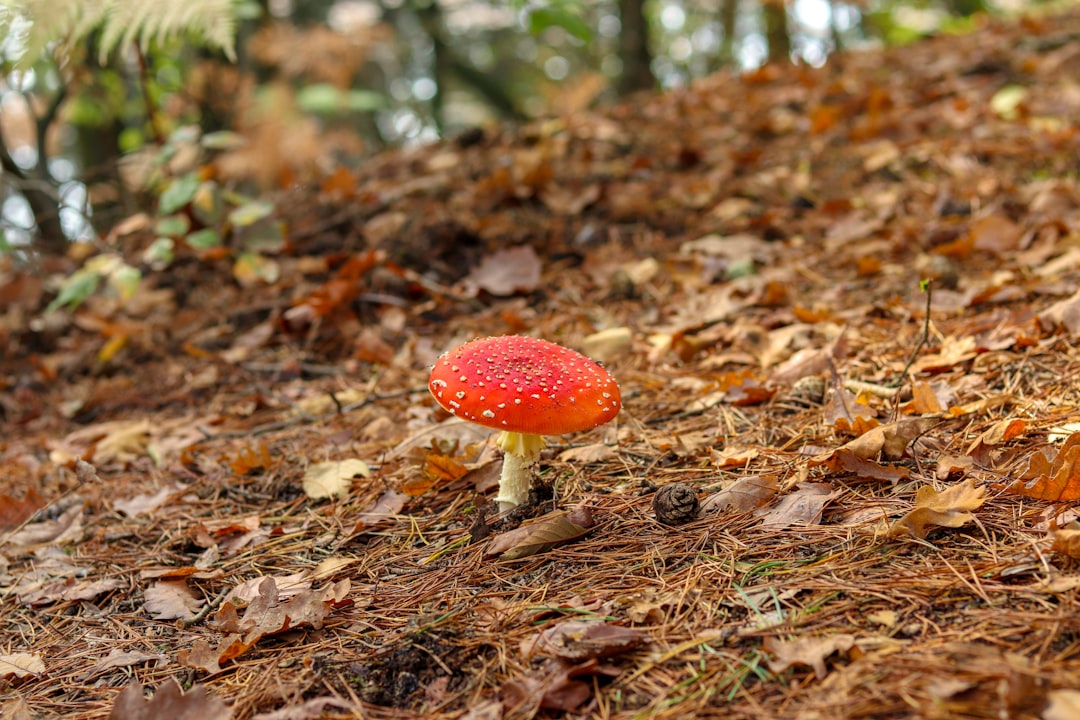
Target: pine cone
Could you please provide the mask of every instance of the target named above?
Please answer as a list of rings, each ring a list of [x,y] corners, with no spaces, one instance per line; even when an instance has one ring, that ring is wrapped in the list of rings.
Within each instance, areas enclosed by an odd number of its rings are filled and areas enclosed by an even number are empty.
[[[656,492],[653,499],[653,507],[656,518],[660,522],[667,525],[680,525],[696,519],[699,509],[699,502],[696,492],[686,484],[680,483],[672,483],[660,487]]]

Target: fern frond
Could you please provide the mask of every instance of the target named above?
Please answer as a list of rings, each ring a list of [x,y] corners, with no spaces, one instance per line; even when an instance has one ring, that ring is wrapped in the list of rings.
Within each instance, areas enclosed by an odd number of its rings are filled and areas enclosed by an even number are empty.
[[[234,59],[233,42],[235,32],[237,7],[235,0],[187,0],[181,3],[175,0],[110,0],[108,4],[101,40],[101,56],[103,60],[116,46],[125,46],[137,41],[145,49],[153,42],[162,42],[171,37],[190,34],[201,36],[207,43],[223,50],[230,59]]]
[[[223,51],[230,59],[234,59],[234,40],[240,0],[0,0],[0,30],[6,31],[13,26],[23,24],[30,26],[22,41],[23,49],[20,54],[27,62],[33,62],[49,44],[58,41],[78,43],[96,29],[101,28],[100,54],[102,63],[114,49],[137,41],[144,49],[154,42],[161,42],[173,37],[189,35],[201,37],[206,43]],[[23,23],[15,23],[16,18],[22,19]]]

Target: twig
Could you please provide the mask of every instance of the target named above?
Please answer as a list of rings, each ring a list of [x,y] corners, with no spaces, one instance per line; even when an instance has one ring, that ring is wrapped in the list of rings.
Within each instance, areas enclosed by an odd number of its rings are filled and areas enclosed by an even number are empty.
[[[918,343],[909,357],[905,366],[893,387],[898,387],[904,383],[908,372],[913,364],[919,353],[929,343],[930,321],[932,294],[932,287],[930,279],[923,279],[920,283],[920,287],[926,295],[926,305],[923,332],[921,337]]]

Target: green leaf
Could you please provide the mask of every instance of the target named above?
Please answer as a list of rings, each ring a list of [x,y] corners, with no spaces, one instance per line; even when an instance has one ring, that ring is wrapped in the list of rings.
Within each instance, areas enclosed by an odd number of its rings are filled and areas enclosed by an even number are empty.
[[[157,235],[169,237],[180,237],[186,234],[190,228],[190,222],[186,216],[180,215],[173,215],[159,219],[155,224],[154,230]]]
[[[344,105],[348,110],[358,112],[368,112],[384,108],[388,105],[385,98],[381,93],[365,90],[355,89],[347,92],[344,97]]]
[[[170,214],[185,206],[191,201],[199,187],[200,183],[199,177],[193,172],[172,180],[162,193],[159,200],[159,212],[166,215]]]
[[[297,94],[297,103],[300,108],[307,112],[323,115],[332,115],[347,112],[367,112],[383,108],[387,105],[385,97],[381,94],[373,91],[358,89],[345,91],[326,83],[316,83],[300,88]]]
[[[553,6],[538,8],[531,10],[529,16],[529,29],[532,34],[537,35],[551,27],[560,27],[571,35],[585,42],[590,42],[593,37],[592,29],[585,21],[580,12],[567,9],[566,5],[559,4]]]
[[[109,287],[118,295],[121,300],[125,302],[131,299],[131,298],[137,290],[141,280],[141,273],[136,267],[125,264],[109,275],[108,282]]]
[[[200,184],[191,201],[191,206],[193,214],[198,221],[205,225],[216,225],[221,219],[224,209],[224,205],[219,186],[214,181],[207,181]]]
[[[238,133],[231,131],[217,131],[208,133],[201,138],[200,142],[204,148],[212,150],[233,150],[246,144],[245,138]]]
[[[273,213],[275,208],[273,203],[262,201],[252,201],[234,209],[229,213],[228,218],[229,223],[236,227],[247,227],[269,216]]]
[[[95,292],[100,282],[100,275],[96,272],[84,268],[75,272],[63,281],[57,297],[47,306],[46,311],[50,312],[62,307],[67,306],[69,310],[73,310]]]
[[[143,262],[150,266],[155,270],[162,270],[169,266],[174,259],[174,251],[175,243],[173,239],[168,237],[157,237],[143,253],[142,258]]]
[[[222,245],[222,238],[216,230],[207,228],[191,233],[186,236],[185,241],[191,248],[198,250],[207,250]]]

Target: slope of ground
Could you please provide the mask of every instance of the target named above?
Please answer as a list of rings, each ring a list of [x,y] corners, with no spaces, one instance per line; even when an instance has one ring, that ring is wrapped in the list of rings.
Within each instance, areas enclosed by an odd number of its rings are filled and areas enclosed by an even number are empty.
[[[0,277],[0,421],[0,668],[4,717],[80,717],[391,718],[1063,718],[1080,716],[1080,577],[1073,505],[1080,495],[1077,337],[1080,333],[1080,14],[1000,24],[891,51],[838,56],[824,69],[768,67],[744,77],[717,75],[682,91],[380,158],[277,201],[291,230],[273,283],[237,282],[228,261],[190,255],[146,279],[130,302],[94,297],[73,313],[43,313],[51,285],[8,266]],[[625,408],[615,424],[553,441],[542,461],[536,504],[499,517],[488,505],[499,463],[487,433],[446,419],[426,394],[427,369],[441,352],[480,334],[541,336],[600,356],[621,384]],[[658,523],[652,503],[675,482],[703,505],[686,524]],[[128,235],[116,246],[135,262],[149,238]]]

